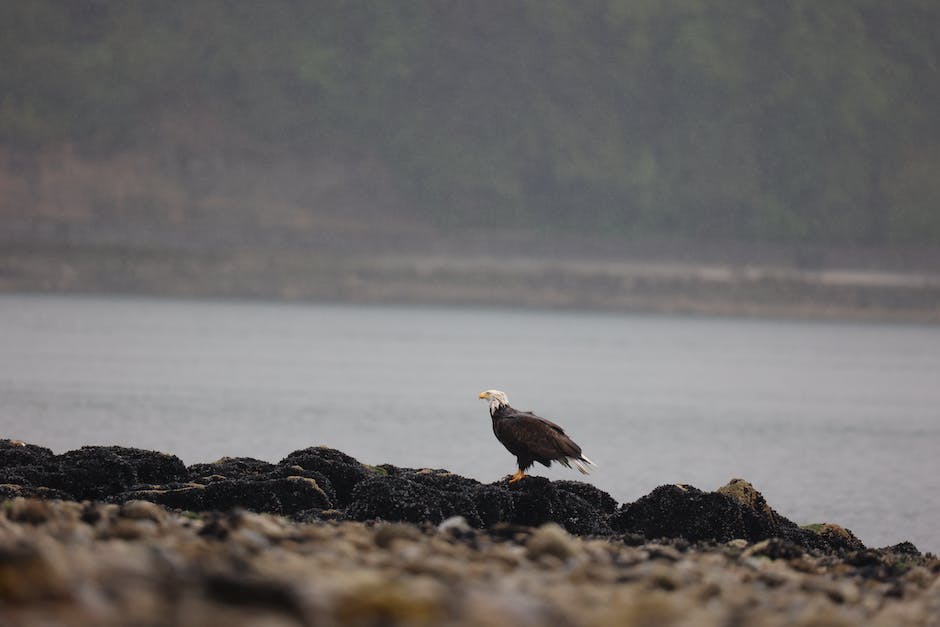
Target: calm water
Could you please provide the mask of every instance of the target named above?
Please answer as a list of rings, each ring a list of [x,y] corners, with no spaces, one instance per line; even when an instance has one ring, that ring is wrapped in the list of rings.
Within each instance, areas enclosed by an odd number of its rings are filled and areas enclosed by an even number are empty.
[[[28,440],[60,452],[86,444],[117,444],[176,452],[187,464],[235,454],[276,461],[297,448],[326,443],[369,463],[442,467],[489,482],[514,471],[513,459],[492,436],[486,405],[475,397],[484,388],[504,389],[514,405],[559,421],[600,467],[590,479],[621,501],[633,500],[662,483],[680,482],[714,490],[734,476],[749,479],[778,511],[800,523],[836,521],[852,529],[867,544],[881,546],[909,538],[923,550],[940,550],[940,329],[916,326],[843,324],[438,308],[360,307],[0,295],[0,436]],[[536,468],[536,475],[580,479],[575,471]]]

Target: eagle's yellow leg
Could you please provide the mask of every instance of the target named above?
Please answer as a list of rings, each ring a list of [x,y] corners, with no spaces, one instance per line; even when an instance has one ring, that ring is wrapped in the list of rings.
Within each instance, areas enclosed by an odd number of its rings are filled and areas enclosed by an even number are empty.
[[[509,479],[508,483],[513,483],[518,481],[525,477],[525,474],[523,470],[520,469]]]

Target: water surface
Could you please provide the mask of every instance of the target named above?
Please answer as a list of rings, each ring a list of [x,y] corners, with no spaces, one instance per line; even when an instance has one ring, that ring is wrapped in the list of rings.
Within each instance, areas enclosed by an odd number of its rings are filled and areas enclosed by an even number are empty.
[[[369,463],[441,467],[488,482],[513,472],[514,460],[493,437],[485,404],[475,396],[488,387],[506,390],[513,405],[560,422],[600,467],[589,479],[621,501],[633,500],[663,483],[687,483],[713,490],[734,477],[747,478],[784,515],[800,523],[834,521],[849,527],[868,545],[881,546],[909,538],[923,550],[940,550],[940,409],[940,329],[932,327],[618,315],[590,313],[406,307],[362,307],[84,297],[0,295],[0,437],[19,438],[60,452],[86,444],[117,444],[174,452],[188,464],[234,454],[276,461],[305,445],[328,444]],[[575,471],[537,467],[533,472],[556,478],[581,479]]]

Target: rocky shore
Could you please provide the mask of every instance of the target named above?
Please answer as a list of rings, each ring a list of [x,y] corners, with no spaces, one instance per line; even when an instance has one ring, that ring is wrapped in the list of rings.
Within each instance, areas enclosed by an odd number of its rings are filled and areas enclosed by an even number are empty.
[[[879,549],[866,547],[847,530],[830,522],[802,528],[773,510],[750,484],[737,478],[713,493],[685,485],[663,485],[633,503],[620,504],[590,484],[531,477],[510,486],[504,482],[485,484],[441,470],[369,466],[333,449],[318,447],[295,451],[276,464],[248,458],[228,458],[187,467],[174,455],[120,447],[87,447],[57,455],[42,447],[8,440],[0,444],[0,625],[608,625],[940,625],[940,560],[906,542]]]

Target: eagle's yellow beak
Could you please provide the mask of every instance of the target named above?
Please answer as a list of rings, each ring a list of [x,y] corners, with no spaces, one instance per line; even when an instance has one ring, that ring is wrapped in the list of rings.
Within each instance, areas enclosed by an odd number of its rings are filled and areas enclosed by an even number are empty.
[[[479,399],[484,399],[488,397],[488,396],[487,392],[483,391],[485,392],[480,392],[478,396]]]

